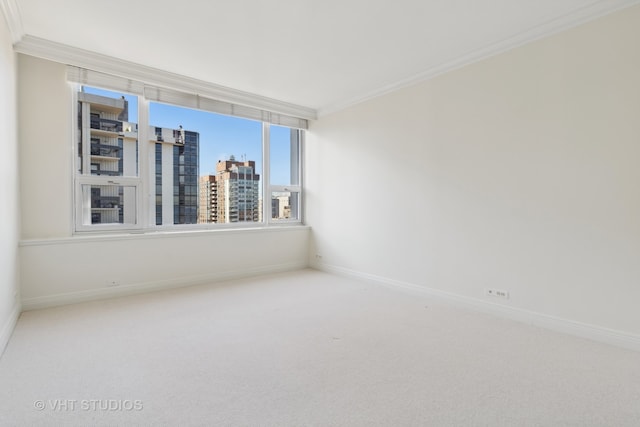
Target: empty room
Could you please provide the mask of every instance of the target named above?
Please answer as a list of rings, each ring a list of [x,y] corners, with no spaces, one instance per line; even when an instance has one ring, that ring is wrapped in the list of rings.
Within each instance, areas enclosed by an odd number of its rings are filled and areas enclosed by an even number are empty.
[[[0,301],[0,426],[640,426],[640,0],[320,1],[172,1],[0,0]]]

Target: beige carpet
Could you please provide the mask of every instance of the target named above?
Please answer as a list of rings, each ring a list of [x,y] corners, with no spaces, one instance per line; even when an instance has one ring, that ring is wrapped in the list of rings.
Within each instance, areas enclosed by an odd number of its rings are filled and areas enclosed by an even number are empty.
[[[0,426],[56,425],[259,426],[640,426],[640,354],[478,313],[467,312],[419,295],[304,269],[296,272],[23,313],[0,363]]]

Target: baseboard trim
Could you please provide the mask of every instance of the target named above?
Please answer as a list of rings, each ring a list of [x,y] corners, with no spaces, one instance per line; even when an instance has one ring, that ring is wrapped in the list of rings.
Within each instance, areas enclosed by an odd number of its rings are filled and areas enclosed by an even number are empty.
[[[346,268],[322,263],[314,263],[310,267],[318,270],[342,276],[371,282],[394,288],[399,288],[427,295],[450,303],[460,307],[501,317],[559,332],[583,338],[640,352],[640,336],[597,326],[561,318],[528,310],[506,306],[456,294],[450,293],[427,287],[371,274],[360,272]]]
[[[292,271],[308,268],[308,263],[296,262],[298,263],[289,263],[222,272],[211,274],[154,281],[139,283],[123,286],[92,289],[84,291],[66,293],[22,299],[22,310],[26,311],[71,304],[96,300],[113,298],[170,289],[216,283],[231,280],[253,277],[262,275]]]
[[[16,325],[21,312],[21,307],[19,303],[15,303],[13,308],[7,319],[5,321],[0,332],[0,358],[5,350],[11,337]]]

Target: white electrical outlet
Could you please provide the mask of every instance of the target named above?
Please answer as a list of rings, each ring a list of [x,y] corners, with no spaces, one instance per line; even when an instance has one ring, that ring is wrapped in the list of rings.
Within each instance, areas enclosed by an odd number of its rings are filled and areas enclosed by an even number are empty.
[[[487,288],[485,291],[486,295],[489,296],[506,299],[509,299],[509,292],[504,290],[497,289],[491,288]]]

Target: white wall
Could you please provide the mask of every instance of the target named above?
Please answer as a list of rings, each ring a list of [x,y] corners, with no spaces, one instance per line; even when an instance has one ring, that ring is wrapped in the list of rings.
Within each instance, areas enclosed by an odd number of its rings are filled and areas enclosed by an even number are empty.
[[[379,278],[384,281],[415,285],[480,303],[491,302],[514,308],[631,335],[632,339],[640,339],[640,132],[640,6],[598,20],[325,117],[312,124],[308,135],[306,155],[307,222],[312,228],[312,262],[322,255],[318,267]],[[484,296],[485,287],[508,290],[512,297],[506,301]]]
[[[124,295],[159,289],[209,283],[235,278],[303,268],[307,266],[308,235],[310,231],[305,227],[241,230],[227,230],[216,232],[201,232],[119,237],[60,239],[37,241],[23,241],[21,248],[22,272],[22,301],[25,310],[112,296]]]
[[[18,286],[18,241],[19,237],[18,168],[17,122],[16,113],[16,61],[12,46],[12,40],[2,12],[0,12],[0,153],[0,201],[0,268],[0,355],[4,349],[12,331],[20,311],[18,300],[19,293]]]
[[[24,55],[18,55],[19,87],[20,174],[22,219],[20,254],[22,303],[28,309],[163,288],[210,282],[231,278],[306,267],[308,263],[308,227],[298,227],[206,232],[98,237],[72,237],[72,139],[71,94],[66,79],[64,65]],[[116,281],[118,286],[107,286]]]
[[[18,54],[19,90],[20,174],[21,191],[22,239],[37,239],[70,236],[72,231],[72,145],[71,92],[66,80],[66,70],[65,65]]]

